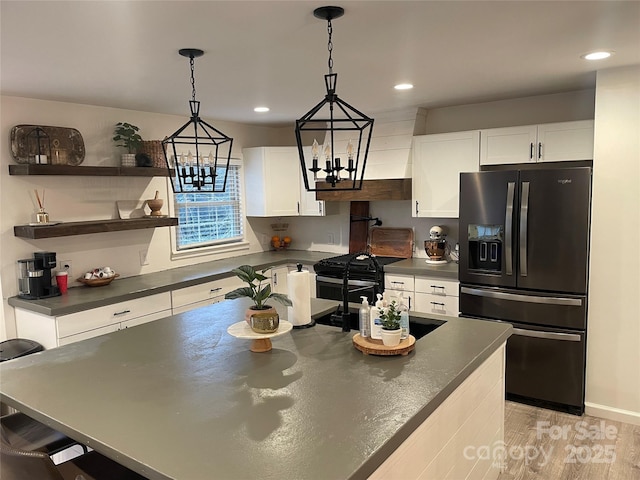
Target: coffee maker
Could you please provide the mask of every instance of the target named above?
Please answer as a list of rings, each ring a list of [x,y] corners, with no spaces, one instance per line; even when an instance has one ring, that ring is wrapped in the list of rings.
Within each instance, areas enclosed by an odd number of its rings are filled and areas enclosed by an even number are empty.
[[[425,240],[424,245],[428,258],[425,263],[437,265],[447,264],[446,256],[450,252],[446,240],[446,235],[442,227],[438,226],[432,226],[429,232],[430,236],[429,240]]]
[[[34,252],[34,258],[28,259],[22,259],[17,261],[18,267],[18,281],[19,289],[18,296],[27,299],[38,299],[59,296],[60,292],[57,286],[53,286],[51,281],[52,277],[51,271],[55,268],[57,264],[55,252]]]

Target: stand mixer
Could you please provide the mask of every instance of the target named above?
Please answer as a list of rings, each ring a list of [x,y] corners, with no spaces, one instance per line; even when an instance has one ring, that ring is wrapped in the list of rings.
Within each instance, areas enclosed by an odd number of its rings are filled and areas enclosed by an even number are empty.
[[[446,241],[446,235],[442,227],[438,226],[432,226],[429,233],[430,237],[429,240],[424,240],[424,245],[428,258],[425,263],[435,265],[442,265],[448,263],[446,257],[450,251],[449,247]]]

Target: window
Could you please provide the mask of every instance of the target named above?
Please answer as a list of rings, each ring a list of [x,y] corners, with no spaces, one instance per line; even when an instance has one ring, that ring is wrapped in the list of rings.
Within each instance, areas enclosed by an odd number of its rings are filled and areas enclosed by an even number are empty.
[[[243,225],[241,195],[241,173],[239,164],[230,164],[228,173],[226,191],[222,193],[176,193],[174,200],[176,213],[179,219],[179,225],[176,229],[176,240],[177,250],[184,250],[213,245],[219,245],[239,242],[243,241]],[[219,167],[217,181],[222,183],[224,176],[224,169]]]

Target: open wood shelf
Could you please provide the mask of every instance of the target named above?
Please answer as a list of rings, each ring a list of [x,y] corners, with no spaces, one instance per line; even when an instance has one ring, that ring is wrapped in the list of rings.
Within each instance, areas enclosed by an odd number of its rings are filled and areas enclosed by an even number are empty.
[[[412,179],[408,178],[401,179],[363,180],[362,190],[347,190],[341,189],[339,184],[332,191],[316,191],[316,200],[323,201],[369,201],[382,200],[386,201],[391,200],[412,200]],[[352,182],[345,182],[346,187],[352,186]]]
[[[76,176],[136,176],[143,177],[168,176],[168,172],[166,168],[144,167],[110,167],[88,166],[51,165],[29,164],[10,164],[9,169],[9,175],[53,175]]]
[[[166,217],[162,218],[147,218],[103,220],[61,223],[56,225],[44,226],[38,226],[22,225],[14,226],[14,235],[18,237],[35,239],[79,235],[97,233],[154,228],[159,227],[174,226],[178,225],[178,218],[172,217]]]

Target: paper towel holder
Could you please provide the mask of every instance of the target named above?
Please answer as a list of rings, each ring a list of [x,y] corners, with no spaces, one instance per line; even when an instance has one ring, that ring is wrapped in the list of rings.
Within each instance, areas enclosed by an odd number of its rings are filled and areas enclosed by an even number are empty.
[[[310,322],[302,325],[298,325],[294,324],[292,329],[304,329],[312,327],[316,325],[315,319],[311,318],[310,317]],[[302,273],[302,269],[303,267],[302,263],[296,263],[297,273]],[[291,316],[292,311],[292,307],[287,307],[288,312]]]

